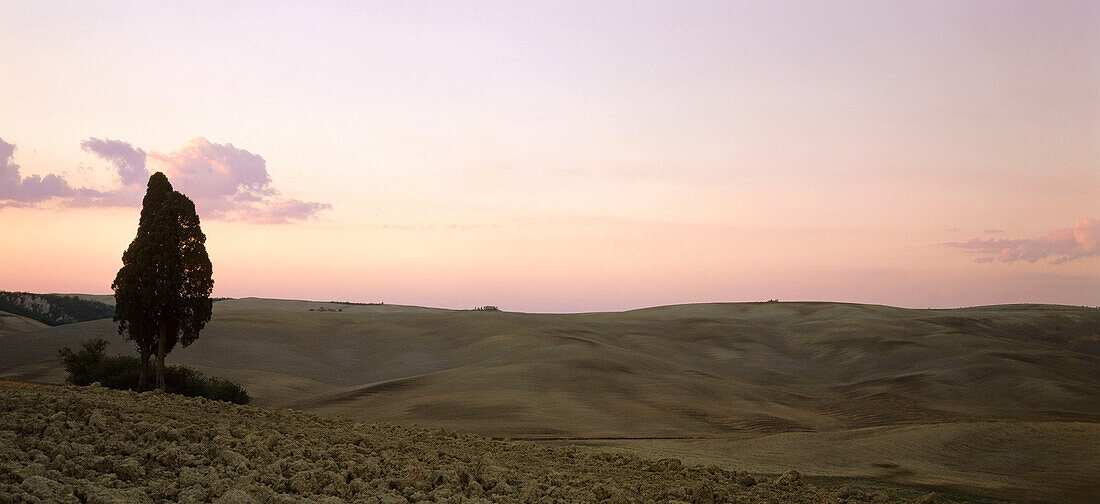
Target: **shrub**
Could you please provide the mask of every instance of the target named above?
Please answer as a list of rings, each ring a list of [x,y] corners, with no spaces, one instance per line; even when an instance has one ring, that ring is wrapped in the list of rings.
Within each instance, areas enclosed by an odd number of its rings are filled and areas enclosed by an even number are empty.
[[[250,394],[239,384],[229,380],[217,377],[209,377],[206,382],[207,385],[205,397],[240,404],[246,404],[250,402]]]
[[[100,337],[81,342],[81,349],[75,353],[69,346],[58,351],[58,357],[65,369],[69,374],[67,382],[77,385],[87,385],[94,381],[89,378],[95,373],[93,370],[103,358],[104,350],[109,343]]]
[[[136,390],[139,376],[139,359],[134,356],[111,356],[102,358],[94,369],[96,376],[89,376],[90,381],[97,381],[104,387],[123,390]]]
[[[75,352],[67,347],[59,350],[58,355],[63,367],[68,372],[67,383],[84,386],[98,381],[104,387],[123,390],[137,390],[139,371],[139,359],[129,355],[115,356],[106,356],[105,351],[108,341],[98,338],[81,342],[81,349]],[[229,380],[217,377],[207,377],[195,369],[180,364],[165,367],[166,392],[193,397],[202,397],[245,405],[250,402],[250,396],[242,386]]]

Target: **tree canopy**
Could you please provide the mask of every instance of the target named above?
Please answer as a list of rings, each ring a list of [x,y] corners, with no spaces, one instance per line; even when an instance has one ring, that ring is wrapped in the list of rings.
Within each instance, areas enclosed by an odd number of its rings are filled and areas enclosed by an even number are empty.
[[[139,388],[144,388],[146,384],[149,357],[156,352],[157,317],[154,311],[155,299],[154,277],[150,272],[155,270],[152,256],[154,245],[151,240],[153,221],[157,211],[174,190],[164,173],[158,172],[150,177],[144,198],[136,236],[122,256],[123,266],[118,272],[112,286],[116,298],[115,319],[119,324],[118,332],[134,343],[140,355]]]
[[[123,265],[112,285],[116,299],[116,319],[119,323],[119,332],[134,342],[141,357],[139,387],[144,387],[149,355],[156,354],[157,388],[164,390],[164,357],[178,343],[186,346],[193,342],[210,318],[212,305],[210,298],[213,286],[212,266],[205,247],[205,239],[193,201],[174,189],[164,174],[158,172],[150,177],[142,209],[136,236],[122,256]]]

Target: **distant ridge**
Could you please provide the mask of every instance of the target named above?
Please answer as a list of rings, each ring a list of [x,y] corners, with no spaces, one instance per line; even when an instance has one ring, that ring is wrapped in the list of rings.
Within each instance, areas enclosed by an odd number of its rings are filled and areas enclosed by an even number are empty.
[[[324,307],[328,308],[353,306],[387,310],[392,307],[397,310],[412,311],[426,310],[431,311],[500,311],[510,313],[537,315],[571,315],[628,313],[651,311],[691,311],[709,307],[762,305],[766,306],[844,306],[925,312],[970,310],[1004,310],[1009,311],[1035,309],[1054,310],[1069,310],[1092,309],[1100,313],[1100,307],[1081,305],[1046,303],[1010,303],[929,308],[896,306],[885,304],[819,300],[800,300],[782,301],[776,300],[754,301],[706,301],[646,306],[609,310],[592,310],[553,312],[537,311],[529,312],[508,310],[505,306],[476,306],[457,308],[450,308],[401,304],[375,301],[367,302],[343,300],[317,300],[294,298],[274,298],[258,296],[220,297],[211,298],[216,302],[232,301],[234,305],[268,308]],[[113,306],[114,294],[67,293],[31,294],[37,296],[52,296],[71,297]],[[497,308],[488,310],[484,308]]]
[[[0,310],[35,320],[51,326],[60,325],[114,317],[114,307],[101,302],[82,299],[74,295],[70,296],[50,294],[40,294],[24,292],[18,292],[0,291]]]

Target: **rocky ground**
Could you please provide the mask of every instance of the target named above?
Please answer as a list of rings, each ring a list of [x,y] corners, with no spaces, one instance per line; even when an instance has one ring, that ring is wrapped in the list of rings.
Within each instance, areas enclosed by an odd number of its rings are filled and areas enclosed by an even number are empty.
[[[677,459],[650,460],[619,453],[593,453],[522,442],[499,441],[473,435],[321,417],[293,410],[270,410],[172,395],[115,391],[99,387],[37,386],[0,381],[0,502],[224,502],[337,502],[390,503],[423,502],[515,502],[548,503],[598,502],[783,503],[859,503],[904,502],[883,492],[867,492],[849,487],[821,488],[803,482],[796,472],[766,478],[715,467],[686,467]],[[918,500],[932,502],[931,495]]]

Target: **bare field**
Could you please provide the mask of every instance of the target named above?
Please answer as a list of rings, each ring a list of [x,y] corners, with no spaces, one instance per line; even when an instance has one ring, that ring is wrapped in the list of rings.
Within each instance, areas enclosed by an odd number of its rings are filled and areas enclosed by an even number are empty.
[[[0,310],[0,337],[23,333],[48,327],[48,325],[35,320],[5,312]]]
[[[16,386],[0,383],[0,502],[106,503],[111,502],[206,502],[229,503],[354,502],[382,504],[417,502],[467,503],[686,502],[880,503],[905,502],[880,491],[868,492],[852,488],[826,489],[802,482],[795,472],[765,481],[748,474],[714,467],[687,467],[675,459],[646,459],[627,454],[579,452],[571,448],[552,448],[531,443],[496,441],[473,435],[330,418],[289,410],[269,410],[162,394],[112,391],[96,387]]]
[[[777,473],[792,469],[807,474],[848,478],[865,478],[894,483],[958,489],[979,494],[1042,501],[1089,502],[1100,495],[1100,443],[1100,424],[1076,422],[998,422],[903,425],[814,433],[787,433],[745,438],[584,440],[579,442],[599,450],[623,450],[649,457],[676,457],[687,463],[728,465],[734,460],[741,469],[757,473]],[[574,444],[579,441],[562,441],[554,444]]]
[[[647,454],[670,453],[684,459],[767,472],[792,467],[810,474],[862,477],[971,490],[1012,497],[1071,503],[1097,494],[1097,485],[1084,475],[1096,474],[1100,411],[1100,309],[1048,305],[1013,305],[944,310],[918,310],[836,303],[757,303],[681,305],[613,313],[549,314],[455,311],[387,305],[351,305],[251,298],[216,302],[213,320],[193,346],[173,352],[168,359],[242,382],[261,407],[289,407],[324,414],[514,438],[571,440]],[[0,377],[57,384],[64,378],[55,360],[56,349],[94,335],[111,339],[113,353],[131,352],[107,320],[32,331],[5,337],[0,358]],[[592,438],[692,438],[670,439],[583,441]]]

